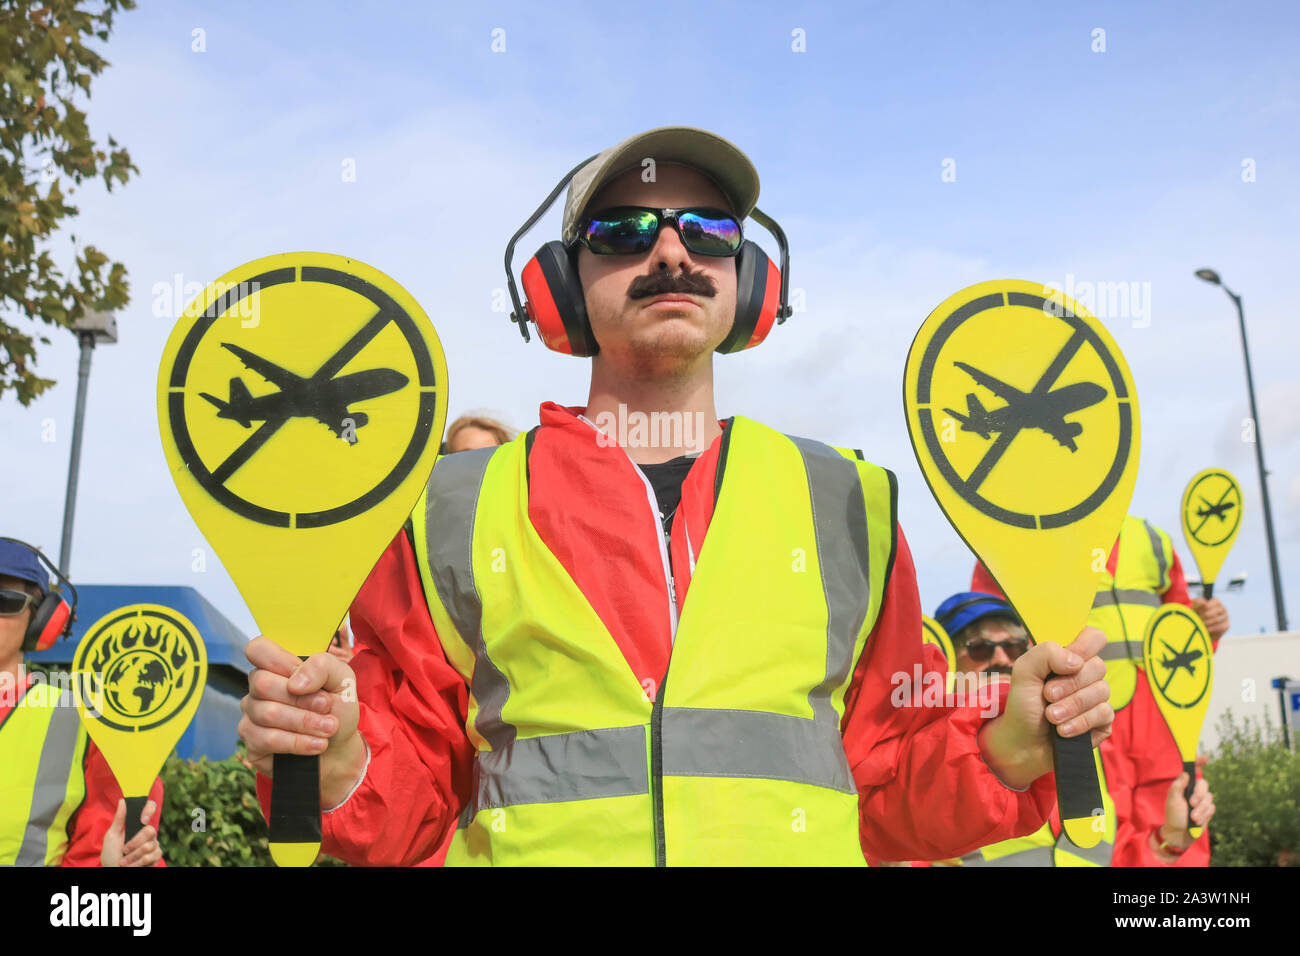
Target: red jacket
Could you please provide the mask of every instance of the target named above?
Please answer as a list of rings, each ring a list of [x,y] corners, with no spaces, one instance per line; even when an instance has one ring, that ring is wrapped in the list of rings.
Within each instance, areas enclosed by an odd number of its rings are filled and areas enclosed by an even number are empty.
[[[83,757],[83,772],[85,784],[85,796],[81,805],[73,814],[68,823],[69,842],[60,866],[99,866],[104,837],[112,823],[122,791],[105,759],[93,742],[88,740]],[[157,827],[163,805],[163,786],[160,779],[156,779],[149,793],[157,808],[150,824]],[[12,708],[0,703],[0,725]],[[24,685],[24,692],[31,686],[33,675],[28,672]],[[166,865],[160,860],[158,866]]]
[[[1169,787],[1182,771],[1182,762],[1176,743],[1156,704],[1143,671],[1139,669],[1134,697],[1128,706],[1117,713],[1111,736],[1100,745],[1107,788],[1116,807],[1117,829],[1112,866],[1163,866],[1150,850],[1148,837],[1164,823],[1164,809]],[[1162,602],[1191,606],[1185,575],[1175,551],[1170,569],[1170,587],[1160,595]],[[1209,865],[1209,835],[1207,830],[1171,865],[1196,867]],[[970,589],[1005,597],[981,562],[977,562]],[[1107,569],[1113,575],[1117,569],[1118,539],[1109,554]]]
[[[370,763],[357,789],[343,805],[323,815],[323,850],[357,863],[409,865],[428,858],[444,841],[469,795],[474,749],[466,735],[467,689],[464,680],[445,659],[425,603],[410,541],[401,533],[380,558],[351,608],[351,622],[362,649],[353,660],[360,705],[360,730],[370,749]],[[860,839],[864,852],[873,859],[933,859],[959,855],[982,845],[1030,833],[1042,825],[1054,802],[1054,779],[1049,773],[1022,793],[1005,788],[983,761],[975,737],[983,718],[978,706],[901,708],[891,705],[892,675],[911,675],[923,660],[919,599],[910,551],[899,528],[894,565],[878,619],[855,670],[845,700],[842,740],[860,795]],[[594,428],[576,416],[584,410],[545,403],[529,460],[529,515],[535,529],[592,603],[639,679],[650,678],[658,688],[671,653],[667,593],[657,537],[661,532],[637,470],[620,446],[598,444]],[[716,439],[686,475],[670,545],[679,607],[687,600],[690,582],[689,540],[698,553],[709,527],[721,441]],[[269,782],[258,778],[264,812],[269,805]]]

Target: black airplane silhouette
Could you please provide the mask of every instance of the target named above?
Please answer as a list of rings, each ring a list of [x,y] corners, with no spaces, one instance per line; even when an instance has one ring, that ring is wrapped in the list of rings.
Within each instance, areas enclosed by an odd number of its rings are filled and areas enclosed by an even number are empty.
[[[1217,517],[1222,521],[1226,520],[1226,512],[1235,506],[1234,502],[1228,501],[1217,504],[1212,504],[1202,496],[1199,496],[1206,506],[1197,510],[1197,516],[1201,518],[1207,518],[1212,516]]]
[[[222,346],[237,356],[243,364],[279,387],[281,391],[254,398],[240,378],[231,378],[229,384],[229,401],[224,401],[206,392],[199,394],[218,409],[217,417],[233,420],[250,429],[253,421],[283,422],[293,417],[315,418],[340,437],[355,443],[355,431],[369,422],[369,415],[349,410],[350,404],[391,393],[405,386],[409,379],[397,370],[380,368],[334,377],[329,374],[330,362],[311,377],[299,376],[264,358],[234,344],[223,342]],[[353,433],[347,437],[349,422]]]
[[[1064,421],[1066,416],[1101,401],[1108,394],[1102,386],[1088,382],[1076,383],[1039,395],[1023,391],[963,362],[957,361],[953,364],[968,373],[974,380],[1002,398],[1008,404],[996,409],[987,411],[974,393],[967,394],[967,411],[965,415],[947,407],[943,410],[962,424],[962,430],[975,432],[988,440],[993,432],[1003,433],[1028,428],[1038,428],[1052,437],[1060,444],[1073,452],[1078,450],[1074,439],[1082,433],[1084,427],[1080,423]]]
[[[1190,651],[1178,652],[1165,642],[1162,642],[1171,656],[1166,655],[1160,664],[1171,672],[1179,668],[1186,669],[1190,675],[1195,676],[1195,669],[1194,662],[1201,657],[1203,652],[1199,649]]]

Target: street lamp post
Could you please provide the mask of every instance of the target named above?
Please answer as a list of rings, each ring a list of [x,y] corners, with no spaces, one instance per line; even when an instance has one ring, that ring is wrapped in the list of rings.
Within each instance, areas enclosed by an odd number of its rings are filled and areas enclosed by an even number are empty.
[[[1221,286],[1235,304],[1238,316],[1246,371],[1250,409],[1254,431],[1254,444],[1261,491],[1278,629],[1283,632],[1288,629],[1276,546],[1262,445],[1262,434],[1256,404],[1241,297],[1231,291],[1221,280],[1216,271],[1207,268],[1196,271],[1195,275],[1202,280]]]
[[[73,324],[72,329],[78,336],[80,343],[80,355],[77,392],[71,451],[63,520],[59,567],[63,574],[68,575],[79,468],[87,388],[93,350],[97,343],[112,344],[117,342],[117,326],[114,318],[110,313],[87,311],[84,316]]]

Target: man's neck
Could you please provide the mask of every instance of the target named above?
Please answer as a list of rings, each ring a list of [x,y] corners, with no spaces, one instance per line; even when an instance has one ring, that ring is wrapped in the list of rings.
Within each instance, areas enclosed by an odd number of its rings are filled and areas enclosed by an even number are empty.
[[[630,458],[638,464],[657,464],[680,456],[705,451],[721,433],[715,406],[711,357],[707,357],[695,371],[676,377],[636,377],[610,368],[598,358],[593,363],[591,384],[585,416],[624,447]]]

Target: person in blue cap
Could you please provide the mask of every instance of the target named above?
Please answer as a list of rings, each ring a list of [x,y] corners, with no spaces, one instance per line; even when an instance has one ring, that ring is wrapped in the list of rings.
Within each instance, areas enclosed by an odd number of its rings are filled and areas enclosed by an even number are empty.
[[[1029,649],[1030,638],[1019,616],[1007,602],[993,595],[977,592],[962,592],[949,597],[936,610],[934,619],[943,626],[953,642],[957,672],[962,673],[985,673],[1010,677],[1015,661]]]
[[[124,841],[126,808],[120,789],[102,754],[88,739],[70,692],[25,668],[24,654],[60,634],[69,609],[51,594],[50,581],[38,551],[16,540],[0,538],[0,866],[150,866],[162,863],[156,828],[147,824],[162,803],[162,783],[156,780],[140,821],[146,825],[129,841]]]
[[[1008,681],[1016,661],[1027,651],[1033,640],[1013,606],[999,595],[973,591],[954,594],[938,606],[933,618],[944,627],[952,640],[957,673],[1005,674]],[[1080,850],[1061,835],[1057,813],[1036,833],[984,847],[961,858],[962,866],[1110,866],[1116,829],[1120,821],[1110,794],[1103,792],[1107,823],[1102,843],[1094,850]],[[1181,797],[1188,780],[1184,775],[1173,782],[1168,791],[1165,808],[1165,821],[1169,832],[1186,831],[1189,821],[1204,826],[1215,814],[1214,800],[1203,777],[1199,779],[1189,807]],[[1098,771],[1104,787],[1105,778],[1099,761]]]

